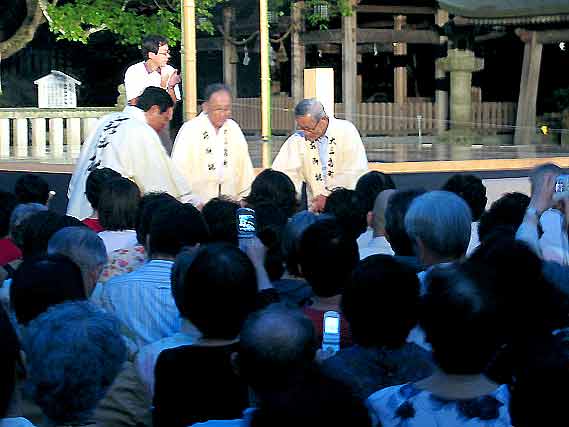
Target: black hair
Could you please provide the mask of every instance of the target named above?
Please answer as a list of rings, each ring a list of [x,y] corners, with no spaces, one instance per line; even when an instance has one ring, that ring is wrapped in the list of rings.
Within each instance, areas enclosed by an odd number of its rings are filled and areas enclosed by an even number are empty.
[[[101,190],[99,203],[97,208],[100,224],[105,230],[114,231],[131,230],[135,229],[139,204],[141,196],[138,186],[133,182],[126,178],[120,178],[113,179],[105,183],[105,187]]]
[[[208,226],[210,233],[210,242],[227,242],[236,245],[238,244],[236,211],[241,206],[236,202],[224,196],[210,199],[204,206],[202,210],[202,214]]]
[[[146,35],[142,40],[141,47],[141,51],[143,58],[145,61],[149,59],[148,54],[153,53],[157,54],[161,46],[168,44],[168,40],[166,37],[159,35]]]
[[[23,258],[26,259],[39,255],[45,254],[47,250],[49,240],[56,232],[63,228],[70,226],[75,226],[86,227],[82,222],[75,218],[70,216],[61,215],[48,210],[35,213],[25,218],[20,227],[20,231],[21,247]]]
[[[10,221],[11,215],[14,209],[18,203],[17,199],[15,195],[11,193],[3,191],[0,191],[0,238],[4,238],[9,234],[10,228]]]
[[[149,245],[148,250],[150,257],[159,254],[175,256],[186,246],[194,246],[199,243],[206,243],[209,238],[209,231],[201,213],[193,206],[189,204],[176,203],[167,205],[159,208],[153,212],[149,228]]]
[[[318,345],[313,323],[299,311],[291,309],[279,304],[274,304],[265,309],[254,313],[244,323],[240,333],[239,350],[239,373],[252,388],[258,393],[263,391],[282,390],[302,379],[312,367]]]
[[[333,215],[336,219],[338,223],[344,230],[346,234],[357,239],[367,229],[367,211],[362,200],[356,191],[343,188],[335,188],[328,197],[325,205],[324,212]]]
[[[455,174],[445,183],[442,189],[456,194],[465,200],[471,210],[473,221],[478,221],[485,209],[487,201],[486,192],[486,188],[479,177],[469,174]]]
[[[140,200],[137,216],[135,229],[136,229],[137,240],[139,244],[144,245],[146,244],[146,240],[153,214],[155,213],[157,209],[163,206],[173,204],[179,204],[178,200],[168,193],[158,192],[144,194]]]
[[[16,181],[14,189],[14,193],[20,203],[37,203],[45,205],[49,198],[49,187],[47,182],[43,178],[38,175],[32,174],[25,174]]]
[[[361,261],[354,270],[351,281],[344,291],[341,304],[342,312],[349,324],[354,342],[367,347],[382,347],[397,348],[403,346],[412,328],[417,324],[419,303],[419,282],[415,272],[397,261],[392,256],[382,255],[373,255]]]
[[[183,276],[174,281],[172,290],[176,305],[182,317],[191,321],[206,338],[229,339],[236,338],[247,316],[254,310],[257,291],[257,280],[254,266],[246,254],[233,245],[226,243],[214,243],[200,246]],[[189,256],[184,253],[183,257]]]
[[[362,201],[363,205],[367,212],[373,211],[375,201],[379,193],[387,189],[397,189],[390,175],[375,171],[369,171],[358,179],[355,189],[356,192]]]
[[[245,199],[248,205],[254,209],[259,203],[268,202],[275,204],[278,209],[283,211],[287,218],[291,217],[298,209],[298,203],[296,191],[294,184],[290,178],[282,172],[271,169],[265,169],[255,178],[252,184],[250,193]]]
[[[521,224],[525,215],[526,210],[529,205],[530,199],[527,195],[518,192],[506,193],[499,199],[493,202],[489,210],[483,213],[480,219],[478,231],[480,241],[484,240],[498,228],[508,229],[513,236]]]
[[[404,222],[405,216],[413,200],[417,197],[425,193],[425,190],[419,189],[398,191],[391,196],[387,205],[385,212],[385,228],[386,236],[395,254],[399,256],[414,256],[413,244],[406,231]]]
[[[122,177],[119,173],[109,168],[99,168],[92,171],[88,176],[86,181],[85,190],[85,194],[88,201],[93,208],[93,209],[97,209],[99,202],[100,198],[100,194],[106,183],[112,179]]]
[[[166,112],[169,108],[173,108],[174,102],[171,97],[166,90],[158,87],[150,86],[146,88],[138,98],[136,105],[136,107],[140,109],[145,112],[149,111],[153,106],[158,106],[161,114],[162,113]]]
[[[282,251],[286,268],[288,273],[294,276],[300,276],[300,272],[298,268],[299,260],[298,249],[302,233],[312,224],[318,220],[322,216],[320,216],[308,211],[303,211],[294,215],[287,223],[283,231],[281,240],[282,242]]]
[[[5,418],[7,414],[16,386],[16,371],[21,360],[20,357],[20,351],[21,347],[17,335],[4,307],[0,306],[0,419]]]
[[[308,281],[316,295],[322,297],[330,297],[340,294],[350,279],[352,272],[360,259],[356,242],[354,236],[346,236],[343,230],[335,219],[324,219],[309,226],[302,235],[299,247],[299,256],[302,276]]]
[[[67,301],[86,300],[87,297],[80,268],[75,263],[65,256],[57,254],[55,255],[47,255],[24,261],[15,272],[10,289],[10,303],[20,324],[25,325],[52,306]]]
[[[232,95],[232,92],[230,87],[222,83],[215,83],[207,86],[204,90],[203,98],[205,102],[209,101],[212,95],[217,92],[222,91],[224,91]]]
[[[257,224],[257,235],[263,244],[267,249],[264,266],[271,281],[275,281],[280,279],[284,273],[284,258],[282,252],[282,235],[284,228],[287,224],[288,218],[283,210],[279,210],[275,204],[268,202],[261,202],[256,205],[255,209]]]
[[[423,299],[421,313],[419,322],[425,332],[427,340],[433,347],[433,357],[440,369],[449,374],[478,374],[484,372],[500,345],[500,335],[496,328],[498,317],[498,307],[495,301],[495,297],[489,285],[494,280],[484,272],[456,265],[436,268],[427,275],[427,291]]]

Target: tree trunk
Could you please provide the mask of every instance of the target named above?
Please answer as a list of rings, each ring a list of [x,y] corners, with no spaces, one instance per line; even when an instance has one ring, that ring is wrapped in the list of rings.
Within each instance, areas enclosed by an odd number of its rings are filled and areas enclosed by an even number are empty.
[[[0,43],[0,53],[2,60],[8,58],[22,49],[30,42],[33,40],[36,30],[45,21],[39,2],[41,0],[26,0],[27,14],[17,31],[7,40]]]

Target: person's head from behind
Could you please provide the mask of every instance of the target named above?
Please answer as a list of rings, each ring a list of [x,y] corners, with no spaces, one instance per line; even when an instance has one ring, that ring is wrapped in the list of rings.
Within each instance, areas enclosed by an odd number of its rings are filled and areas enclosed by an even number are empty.
[[[362,201],[366,212],[372,212],[377,196],[383,191],[389,189],[395,189],[396,187],[391,177],[387,174],[377,171],[370,171],[360,177],[356,184],[355,190]]]
[[[33,213],[24,219],[18,227],[18,245],[22,251],[24,260],[37,256],[44,255],[47,251],[48,243],[52,236],[58,231],[66,227],[74,226],[85,227],[79,220],[73,217],[58,214],[52,211],[45,210]]]
[[[499,335],[496,329],[498,311],[493,292],[486,282],[492,280],[481,272],[454,265],[435,268],[428,276],[427,292],[423,299],[419,323],[425,332],[427,341],[432,345],[434,359],[439,368],[447,374],[466,375],[478,374],[484,371],[499,346]]]
[[[254,309],[257,290],[257,280],[254,266],[246,254],[233,245],[226,243],[213,243],[206,245],[202,245],[195,253],[191,254],[184,252],[179,255],[173,270],[172,292],[178,309],[182,317],[191,321],[199,330],[205,338],[233,340],[237,337],[245,319]]]
[[[365,347],[379,347],[398,348],[405,344],[407,336],[418,321],[419,295],[419,284],[418,279],[414,271],[401,264],[392,257],[385,255],[373,255],[361,261],[354,270],[351,281],[344,291],[341,304],[342,312],[348,321],[354,342]]]
[[[38,175],[32,174],[25,174],[18,179],[15,184],[14,191],[19,203],[38,203],[46,205],[49,199],[49,185],[43,178]]]
[[[505,230],[509,230],[510,234],[514,235],[521,224],[530,201],[530,198],[525,194],[517,192],[513,192],[505,194],[499,199],[493,202],[489,210],[483,213],[480,219],[478,231],[480,241],[484,240],[499,229]]]
[[[169,94],[163,89],[158,87],[148,86],[137,99],[136,107],[144,111],[146,122],[157,132],[162,131],[169,123],[173,116],[173,112],[174,102]]]
[[[166,37],[159,35],[147,35],[142,40],[141,47],[141,51],[144,61],[150,60],[159,67],[165,66],[170,58],[170,53],[168,44],[168,40]]]
[[[58,304],[39,316],[27,326],[24,343],[28,374],[28,389],[33,399],[50,422],[54,425],[79,425],[86,422],[119,373],[126,358],[126,347],[121,335],[119,322],[112,316],[104,312],[87,301]]]
[[[47,255],[23,262],[16,271],[10,289],[10,303],[19,324],[25,325],[52,306],[68,301],[85,300],[87,297],[80,268],[71,260],[67,257],[62,255]]]
[[[133,182],[126,178],[114,178],[107,182],[101,193],[98,208],[99,221],[104,230],[113,231],[134,230],[135,228],[139,205],[141,196],[138,186]]]
[[[191,204],[183,204],[178,202],[159,208],[154,213],[151,220],[147,240],[147,250],[149,258],[154,259],[174,259],[181,250],[185,247],[192,247],[202,243],[206,243],[209,238],[209,231],[201,213]]]
[[[226,197],[217,197],[209,200],[204,206],[202,210],[202,214],[208,226],[210,233],[210,242],[227,242],[236,245],[238,244],[236,211],[241,206],[236,202]]]
[[[346,236],[343,230],[335,219],[324,219],[316,222],[308,227],[302,235],[299,247],[300,271],[304,278],[308,281],[316,295],[325,298],[340,295],[350,279],[352,272],[359,260],[359,255],[357,245],[353,236]]]
[[[284,228],[282,238],[282,252],[286,267],[288,273],[294,276],[300,276],[299,268],[299,247],[301,235],[309,226],[317,221],[319,216],[309,211],[301,211],[291,217]]]
[[[553,163],[546,163],[536,167],[530,172],[529,176],[532,194],[540,188],[543,184],[544,180],[547,175],[558,175],[563,174],[563,169],[557,165]]]
[[[0,420],[4,418],[8,417],[8,412],[11,405],[16,387],[16,371],[21,363],[20,350],[20,344],[16,333],[4,308],[0,305]]]
[[[355,191],[344,188],[335,188],[328,197],[324,209],[324,213],[330,214],[334,216],[339,224],[345,231],[349,235],[357,239],[367,229],[367,212],[363,204],[363,202]]]
[[[275,304],[266,309],[253,313],[245,322],[241,330],[238,355],[233,357],[239,373],[259,397],[275,391],[285,391],[297,382],[302,380],[313,367],[317,346],[317,340],[312,322],[299,311],[294,310]]]
[[[410,205],[415,198],[426,192],[420,189],[412,189],[410,190],[400,190],[393,194],[389,199],[385,212],[385,231],[386,237],[396,255],[401,256],[414,256],[413,244],[405,229],[404,219]]]
[[[371,219],[370,217],[370,213],[368,213],[368,223],[370,223],[373,229],[373,233],[375,237],[385,235],[385,222],[386,224],[385,215],[387,206],[392,195],[396,194],[398,190],[392,189],[387,189],[378,194],[375,200],[371,214]]]
[[[90,296],[107,261],[107,252],[103,240],[93,231],[87,227],[65,227],[54,234],[49,241],[47,251],[48,255],[53,255],[58,254],[66,256],[74,262],[81,269],[86,295]]]
[[[446,182],[442,188],[442,190],[451,192],[456,194],[465,200],[471,210],[473,221],[478,221],[485,209],[487,201],[486,192],[486,188],[479,177],[469,174],[455,174]]]
[[[254,209],[257,204],[265,202],[269,202],[275,204],[279,210],[283,210],[287,218],[291,217],[297,211],[298,205],[295,186],[291,179],[285,174],[279,171],[268,169],[264,169],[254,180],[251,186],[251,190],[249,195],[246,199],[247,204]]]
[[[179,205],[179,201],[169,194],[161,192],[155,192],[151,193],[148,193],[142,196],[139,203],[135,229],[136,229],[137,239],[138,243],[142,245],[146,244],[149,229],[153,214],[159,209],[167,205]]]
[[[472,217],[468,206],[464,200],[455,194],[444,191],[433,191],[424,194],[413,200],[405,217],[405,228],[415,247],[419,260],[426,266],[459,259],[465,255],[470,239]]]
[[[99,168],[92,171],[88,176],[86,181],[85,194],[88,201],[96,213],[100,198],[100,194],[106,183],[115,178],[120,178],[121,176],[119,173],[109,168]]]
[[[12,214],[14,210],[18,204],[17,198],[11,193],[3,191],[0,191],[0,239],[8,236],[10,229],[10,219]]]
[[[203,98],[206,100],[202,105],[203,110],[207,115],[213,127],[217,130],[221,128],[227,120],[231,118],[232,114],[232,96],[231,89],[226,85],[221,83],[209,84],[205,89]]]
[[[266,252],[264,265],[271,281],[275,281],[280,279],[285,272],[284,261],[282,253],[282,233],[287,223],[288,219],[284,211],[279,209],[274,203],[268,202],[261,202],[256,205],[255,209],[257,225],[257,236],[266,248]]]
[[[15,207],[10,217],[10,223],[9,234],[14,243],[19,247],[23,247],[23,227],[22,225],[25,219],[34,214],[38,212],[44,211],[48,210],[46,206],[38,203],[30,203],[26,204],[20,204]]]

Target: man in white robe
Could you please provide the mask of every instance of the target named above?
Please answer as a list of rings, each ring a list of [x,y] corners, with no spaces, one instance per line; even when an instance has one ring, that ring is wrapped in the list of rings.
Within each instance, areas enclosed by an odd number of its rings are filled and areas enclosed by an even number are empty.
[[[105,167],[112,169],[136,183],[143,194],[151,192],[166,192],[185,202],[195,200],[191,194],[190,186],[171,161],[160,141],[158,133],[172,119],[173,101],[165,90],[154,87],[147,87],[139,98],[136,106],[127,106],[123,112],[109,114],[101,119],[96,130],[90,135],[84,144],[69,185],[67,214],[82,220],[92,214],[93,210],[86,198],[85,191],[86,179],[93,169]]]
[[[311,210],[319,212],[323,210],[327,196],[335,187],[354,188],[360,176],[368,172],[368,163],[366,153],[359,133],[353,124],[348,121],[327,116],[321,103],[315,99],[304,99],[295,107],[295,119],[299,130],[289,137],[282,146],[272,165],[273,169],[278,170],[288,175],[294,183],[299,195],[303,181],[307,186],[307,198]]]
[[[220,84],[215,84],[207,87],[205,91],[203,111],[199,116],[185,123],[179,131],[175,141],[172,153],[172,160],[187,179],[196,195],[205,202],[212,198],[225,195],[238,200],[247,195],[255,175],[248,149],[248,145],[238,124],[231,119],[231,107],[232,99],[230,90],[227,86]]]

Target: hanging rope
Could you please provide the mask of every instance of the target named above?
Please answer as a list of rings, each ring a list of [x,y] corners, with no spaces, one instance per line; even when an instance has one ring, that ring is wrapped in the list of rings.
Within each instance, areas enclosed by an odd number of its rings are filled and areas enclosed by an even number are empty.
[[[239,41],[228,35],[224,31],[222,26],[218,25],[217,28],[220,33],[224,38],[226,40],[236,46],[241,46],[245,45],[249,43],[261,33],[257,30],[247,38],[243,40]],[[282,43],[285,39],[289,37],[294,27],[294,24],[291,24],[285,33],[281,37],[277,38],[270,38],[270,42],[275,44]]]

